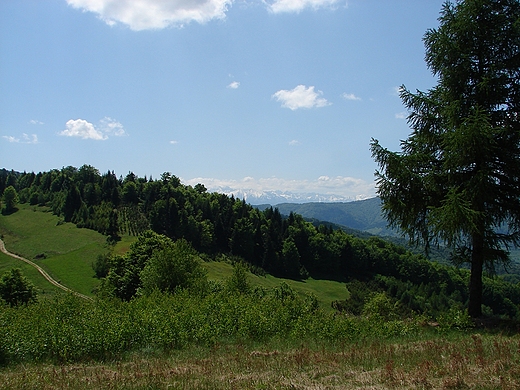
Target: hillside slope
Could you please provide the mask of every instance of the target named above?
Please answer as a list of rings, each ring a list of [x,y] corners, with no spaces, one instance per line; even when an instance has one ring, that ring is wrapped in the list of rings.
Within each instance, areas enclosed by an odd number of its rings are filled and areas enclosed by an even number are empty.
[[[293,212],[298,214],[309,220],[328,222],[345,227],[383,237],[387,237],[391,242],[408,248],[416,253],[423,253],[421,247],[409,247],[407,239],[402,237],[397,230],[388,228],[387,222],[383,217],[381,211],[381,201],[379,197],[369,199],[344,203],[329,203],[317,202],[300,204],[296,203],[283,203],[276,205],[282,215],[288,215]],[[516,283],[519,279],[520,271],[520,248],[510,248],[510,252],[511,262],[506,266],[498,265],[495,270],[497,274],[504,275],[506,279]],[[446,264],[449,264],[450,251],[441,247],[433,247],[429,255],[430,259]],[[351,235],[362,236],[354,231],[346,231]]]
[[[379,197],[369,199],[344,203],[325,203],[317,202],[300,204],[294,203],[283,203],[276,205],[282,215],[287,215],[293,212],[301,215],[306,218],[311,218],[323,221],[326,221],[351,228],[382,236],[397,236],[396,232],[387,228],[387,223],[381,213],[381,202]]]

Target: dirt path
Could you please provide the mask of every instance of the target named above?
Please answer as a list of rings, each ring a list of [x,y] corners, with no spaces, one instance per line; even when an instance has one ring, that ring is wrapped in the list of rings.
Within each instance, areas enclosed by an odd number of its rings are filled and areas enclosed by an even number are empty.
[[[44,270],[40,266],[35,263],[31,261],[8,251],[7,250],[3,241],[0,238],[0,251],[7,255],[25,262],[30,265],[37,269],[40,273],[48,282],[61,289],[67,292],[69,292],[77,296],[86,300],[92,301],[94,300],[90,297],[75,291],[61,284],[54,279]]]

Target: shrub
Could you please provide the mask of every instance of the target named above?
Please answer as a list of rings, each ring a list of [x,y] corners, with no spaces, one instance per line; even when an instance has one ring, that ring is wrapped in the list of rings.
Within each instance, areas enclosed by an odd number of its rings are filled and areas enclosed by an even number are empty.
[[[173,293],[177,288],[186,288],[201,287],[204,289],[207,282],[205,269],[201,266],[201,260],[197,253],[186,240],[182,239],[161,250],[154,252],[146,264],[140,275],[141,279],[143,293],[148,294],[157,289],[163,292]]]
[[[226,282],[227,288],[232,292],[237,292],[243,294],[248,294],[251,290],[251,286],[247,279],[247,266],[241,262],[235,262],[233,266],[233,273]]]
[[[365,304],[363,308],[363,315],[370,318],[379,319],[386,321],[397,319],[399,317],[398,312],[398,303],[394,303],[387,295],[384,291],[379,293],[375,293]]]
[[[17,268],[14,268],[9,271],[5,272],[0,280],[0,296],[6,303],[12,307],[36,301],[37,294],[34,285],[22,274],[21,270]]]
[[[463,310],[457,307],[449,308],[449,311],[442,313],[439,317],[439,323],[442,329],[454,329],[465,330],[474,327],[474,323],[469,315],[467,310]]]
[[[96,278],[100,279],[106,277],[108,273],[110,266],[110,255],[111,254],[108,253],[104,254],[99,254],[96,260],[93,264],[92,262],[92,267],[95,273]]]

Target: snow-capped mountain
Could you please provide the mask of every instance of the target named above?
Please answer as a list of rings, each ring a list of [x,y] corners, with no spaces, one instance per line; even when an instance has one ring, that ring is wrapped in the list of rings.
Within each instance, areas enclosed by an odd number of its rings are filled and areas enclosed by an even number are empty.
[[[233,195],[235,198],[244,199],[248,203],[253,205],[268,204],[274,205],[282,203],[298,203],[321,202],[348,202],[356,200],[364,199],[364,196],[357,199],[349,198],[332,194],[302,193],[298,193],[282,191],[261,191],[249,189],[235,189],[228,187],[213,188],[211,190],[216,192],[223,193],[229,196]]]

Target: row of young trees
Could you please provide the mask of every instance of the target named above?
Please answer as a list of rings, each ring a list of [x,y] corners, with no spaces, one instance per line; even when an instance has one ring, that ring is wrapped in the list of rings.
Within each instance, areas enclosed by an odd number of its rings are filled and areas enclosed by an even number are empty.
[[[217,193],[210,193],[200,184],[194,187],[181,184],[179,179],[166,172],[160,179],[140,178],[131,173],[118,179],[112,171],[102,175],[92,166],[83,166],[78,169],[71,167],[35,174],[0,171],[0,182],[16,188],[21,202],[47,205],[64,218],[81,226],[95,229],[113,238],[124,232],[141,235],[135,246],[126,256],[114,256],[96,261],[96,273],[105,279],[104,291],[125,300],[129,300],[148,286],[156,273],[150,271],[164,264],[170,254],[177,253],[171,242],[179,241],[187,243],[180,252],[192,256],[239,258],[248,263],[251,269],[291,278],[324,277],[358,282],[369,287],[363,290],[368,293],[358,302],[336,302],[337,308],[356,313],[356,305],[361,304],[375,287],[410,309],[435,315],[454,305],[461,306],[467,304],[469,275],[467,271],[430,262],[422,256],[379,238],[362,239],[323,225],[316,226],[296,214],[283,217],[275,207],[261,211],[238,199]],[[516,317],[520,302],[520,286],[507,283],[500,279],[485,278],[486,295],[483,302],[489,312]],[[41,198],[42,202],[32,203],[35,193]],[[354,284],[347,288],[353,291],[362,291]]]

